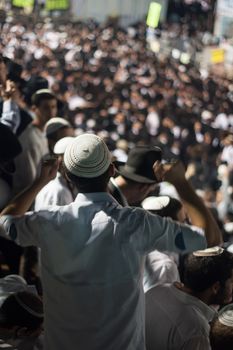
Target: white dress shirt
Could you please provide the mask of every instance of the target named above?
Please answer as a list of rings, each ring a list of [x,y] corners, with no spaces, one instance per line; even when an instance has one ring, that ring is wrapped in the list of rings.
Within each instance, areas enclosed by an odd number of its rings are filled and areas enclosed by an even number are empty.
[[[214,309],[205,304],[197,298],[186,293],[180,290],[173,285],[168,284],[152,287],[146,294],[146,346],[147,350],[210,350],[211,348],[209,342],[209,323],[214,317],[216,313]]]
[[[179,252],[185,252],[206,248],[206,242],[204,236],[190,228],[152,214],[140,208],[122,207],[107,193],[90,193],[88,194],[78,194],[74,202],[66,206],[53,208],[37,212],[30,212],[18,217],[4,216],[0,220],[9,236],[21,245],[26,246],[35,245],[41,247],[41,257],[42,279],[44,294],[45,316],[45,350],[68,350],[72,349],[87,350],[145,350],[144,327],[144,294],[142,286],[142,279],[144,260],[144,255],[156,248],[163,250],[173,250]]]
[[[45,186],[42,189],[38,194],[35,199],[34,210],[39,211],[37,210],[45,209],[49,206],[53,206],[56,205],[61,206],[69,204],[74,201],[73,200],[73,196],[64,179],[62,175],[58,171],[56,178],[52,180]]]

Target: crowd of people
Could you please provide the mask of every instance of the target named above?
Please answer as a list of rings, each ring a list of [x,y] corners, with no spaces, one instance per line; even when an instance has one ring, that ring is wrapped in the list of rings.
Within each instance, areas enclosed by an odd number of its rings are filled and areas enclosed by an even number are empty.
[[[0,308],[0,337],[19,349],[41,349],[42,343],[38,337],[44,334],[44,350],[68,350],[75,346],[84,350],[203,349],[232,349],[233,330],[232,295],[233,249],[231,244],[233,229],[233,157],[233,84],[227,78],[201,72],[195,62],[183,64],[171,56],[156,55],[148,46],[146,26],[141,22],[122,29],[115,23],[99,24],[92,20],[66,24],[40,23],[5,23],[2,27],[0,46],[0,87],[1,91],[0,112],[0,208],[2,212],[0,233],[1,271],[4,286],[12,281],[4,276],[21,275],[25,279],[19,287],[5,294],[5,300]],[[164,28],[168,36],[182,38],[184,46],[201,50],[201,40],[194,48],[195,34],[201,39],[201,33],[189,33],[187,25],[174,25]],[[11,318],[11,308],[22,314],[22,318]],[[42,304],[37,294],[44,300],[44,332]],[[32,293],[29,285],[36,286]],[[30,319],[35,326],[30,327]]]

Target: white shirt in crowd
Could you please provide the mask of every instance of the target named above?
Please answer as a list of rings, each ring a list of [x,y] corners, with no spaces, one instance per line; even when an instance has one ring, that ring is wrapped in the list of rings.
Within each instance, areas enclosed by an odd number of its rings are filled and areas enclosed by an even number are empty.
[[[147,350],[153,350],[157,349],[162,350],[211,350],[209,342],[209,332],[210,328],[209,323],[214,318],[216,311],[195,297],[188,294],[178,289],[175,285],[167,284],[151,288],[146,294],[146,344]]]
[[[147,115],[146,122],[145,122],[148,132],[151,136],[153,136],[157,135],[160,124],[160,121],[159,116],[157,112],[153,111],[154,112],[151,112]]]
[[[175,281],[180,281],[180,278],[177,264],[175,258],[172,254],[169,255],[155,250],[147,255],[145,263],[144,280],[143,278],[144,286],[144,290],[145,292],[153,286],[161,284],[170,283],[177,282]]]
[[[48,206],[55,205],[61,206],[69,204],[73,202],[73,198],[72,194],[65,181],[61,174],[61,173],[58,172],[56,178],[52,180],[45,186],[43,188],[38,194],[36,197],[34,206],[34,210],[37,211],[42,209],[46,209]]]
[[[107,193],[95,193],[83,194],[79,193],[74,202],[62,207],[54,207],[38,212],[29,212],[24,215],[15,217],[9,216],[2,216],[0,222],[10,237],[23,246],[35,245],[41,247],[41,264],[45,311],[45,350],[60,350],[77,348],[81,350],[145,350],[144,325],[144,294],[142,286],[142,277],[145,255],[155,249],[186,252],[206,248],[206,241],[203,235],[191,228],[154,215],[140,208],[122,207]]]

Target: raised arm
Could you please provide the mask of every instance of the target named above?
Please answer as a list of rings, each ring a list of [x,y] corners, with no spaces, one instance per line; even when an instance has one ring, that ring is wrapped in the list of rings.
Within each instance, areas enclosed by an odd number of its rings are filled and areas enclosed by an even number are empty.
[[[5,215],[22,215],[29,210],[36,196],[41,189],[50,181],[55,178],[59,165],[58,160],[52,160],[43,162],[42,166],[41,173],[38,179],[36,179],[34,183],[28,188],[14,198],[1,213],[0,216]]]
[[[204,229],[207,243],[208,247],[220,245],[222,242],[222,235],[220,230],[214,218],[210,211],[205,205],[201,198],[197,195],[191,184],[186,180],[185,175],[185,171],[184,167],[181,162],[177,162],[171,165],[163,164],[156,162],[153,167],[156,178],[160,181],[167,181],[171,183],[176,189],[184,205],[193,225]]]

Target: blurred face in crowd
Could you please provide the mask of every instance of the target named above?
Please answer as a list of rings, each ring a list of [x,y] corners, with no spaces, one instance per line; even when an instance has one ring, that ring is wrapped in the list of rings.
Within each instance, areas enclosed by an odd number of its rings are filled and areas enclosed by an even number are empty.
[[[224,286],[220,286],[218,291],[216,295],[214,296],[213,300],[213,304],[218,304],[218,305],[231,303],[232,302],[233,292],[233,269],[231,277],[226,280]]]
[[[40,102],[39,106],[37,106],[35,111],[38,118],[44,123],[45,123],[50,119],[57,116],[57,100],[55,99],[45,99]]]

